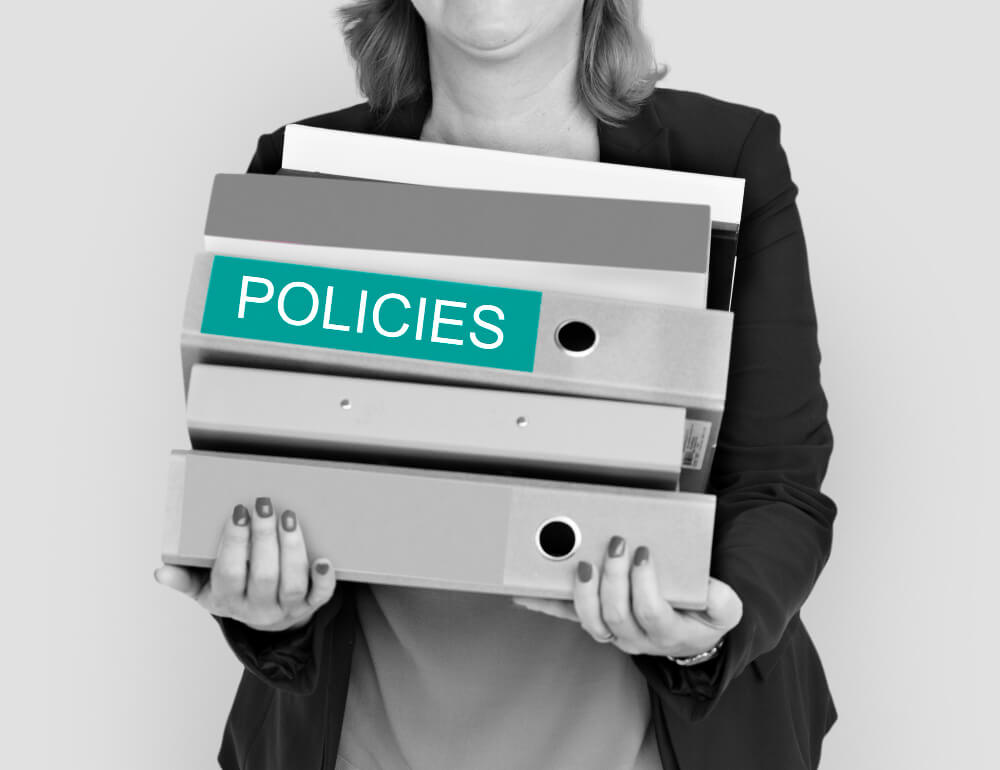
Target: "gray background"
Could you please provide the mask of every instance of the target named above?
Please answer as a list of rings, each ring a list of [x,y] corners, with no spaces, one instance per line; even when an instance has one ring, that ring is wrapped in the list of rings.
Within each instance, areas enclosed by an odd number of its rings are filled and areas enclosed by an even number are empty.
[[[244,170],[260,132],[358,99],[328,2],[254,0],[158,3],[104,2],[19,4],[5,14],[3,212],[4,443],[6,536],[2,538],[5,733],[0,758],[3,767],[210,768],[239,672],[213,621],[192,603],[154,584],[167,451],[185,445],[178,344],[183,295],[214,172]],[[823,369],[837,445],[826,489],[841,505],[832,560],[803,613],[824,659],[842,717],[826,743],[825,769],[981,767],[992,750],[997,687],[995,564],[998,509],[991,489],[997,461],[995,298],[998,275],[994,227],[996,157],[991,26],[966,3],[729,1],[712,3],[651,3],[646,13],[659,56],[674,68],[664,84],[764,108],[780,117],[806,232],[820,323]]]

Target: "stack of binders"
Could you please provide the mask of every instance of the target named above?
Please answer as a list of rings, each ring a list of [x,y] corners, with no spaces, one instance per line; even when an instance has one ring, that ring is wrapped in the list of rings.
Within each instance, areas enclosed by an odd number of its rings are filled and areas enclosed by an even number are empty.
[[[280,175],[218,175],[206,222],[205,250],[195,260],[181,337],[191,450],[172,453],[163,558],[168,563],[206,567],[213,562],[222,528],[234,504],[269,495],[279,510],[295,509],[312,556],[328,556],[342,580],[557,598],[570,597],[576,561],[600,562],[608,539],[616,533],[654,553],[662,595],[680,609],[705,606],[715,501],[705,490],[725,399],[732,321],[728,306],[744,183],[737,179],[484,150],[289,125]]]

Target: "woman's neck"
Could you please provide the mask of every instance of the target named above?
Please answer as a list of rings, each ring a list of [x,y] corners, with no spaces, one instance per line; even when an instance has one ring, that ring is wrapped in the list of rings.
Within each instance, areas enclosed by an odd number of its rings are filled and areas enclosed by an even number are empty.
[[[577,62],[579,47],[579,34],[561,37],[545,50],[528,50],[507,59],[486,60],[471,55],[448,42],[438,39],[429,32],[428,43],[433,105],[420,135],[423,140],[535,154],[596,160],[599,154],[597,121],[580,100],[577,87]]]

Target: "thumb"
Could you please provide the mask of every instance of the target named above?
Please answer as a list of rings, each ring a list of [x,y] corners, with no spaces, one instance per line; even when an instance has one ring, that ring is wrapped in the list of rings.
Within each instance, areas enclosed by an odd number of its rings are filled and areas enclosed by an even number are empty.
[[[704,614],[707,621],[714,626],[727,630],[734,628],[739,622],[742,617],[743,608],[741,599],[729,585],[715,578],[709,578],[707,605]]]
[[[206,581],[203,570],[199,570],[171,565],[163,565],[154,570],[154,579],[162,585],[169,587],[194,599],[198,597]]]

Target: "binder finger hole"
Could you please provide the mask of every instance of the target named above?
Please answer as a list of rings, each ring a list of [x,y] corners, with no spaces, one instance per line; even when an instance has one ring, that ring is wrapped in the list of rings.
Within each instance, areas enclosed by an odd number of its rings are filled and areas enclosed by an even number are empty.
[[[577,524],[572,520],[566,517],[556,517],[545,522],[540,526],[536,534],[536,544],[541,553],[547,558],[554,560],[563,560],[569,558],[577,550],[581,537]]]
[[[598,339],[597,330],[585,322],[572,320],[562,323],[557,329],[555,335],[557,344],[568,354],[574,356],[583,356],[589,354],[596,346]]]

